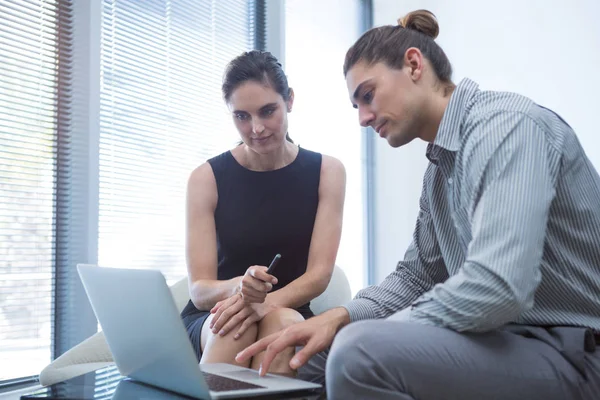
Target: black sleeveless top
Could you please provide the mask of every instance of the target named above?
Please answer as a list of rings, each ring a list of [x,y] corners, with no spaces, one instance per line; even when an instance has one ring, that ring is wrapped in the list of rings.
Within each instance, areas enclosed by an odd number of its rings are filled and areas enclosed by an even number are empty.
[[[282,256],[273,273],[278,279],[278,284],[274,286],[273,291],[277,290],[299,277],[306,271],[309,250],[318,204],[318,194],[322,158],[321,154],[300,148],[295,160],[285,167],[271,171],[252,171],[240,165],[229,151],[208,160],[215,176],[218,194],[218,201],[215,212],[215,221],[217,237],[218,265],[217,275],[219,280],[227,280],[244,274],[248,267],[255,265],[268,266],[273,258],[278,252]],[[185,317],[195,313],[207,314],[207,311],[197,310],[190,300],[180,315]],[[306,318],[313,316],[308,303],[296,309]]]

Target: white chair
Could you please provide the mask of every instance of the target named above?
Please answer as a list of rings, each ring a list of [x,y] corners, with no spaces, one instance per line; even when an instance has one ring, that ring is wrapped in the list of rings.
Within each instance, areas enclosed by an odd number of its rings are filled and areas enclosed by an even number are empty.
[[[310,302],[310,307],[314,314],[316,315],[320,314],[329,309],[340,306],[351,300],[351,291],[349,282],[344,272],[340,267],[336,265],[333,272],[330,282],[326,290],[319,296]]]
[[[115,364],[113,358],[104,336],[103,332],[98,332],[69,350],[53,361],[40,372],[39,379],[41,385],[47,386]],[[325,291],[311,302],[311,308],[316,315],[330,308],[341,305],[350,300],[351,294],[347,278],[341,268],[335,266],[330,283]],[[187,278],[183,278],[170,286],[171,292],[179,312],[183,310],[189,299],[189,295]]]

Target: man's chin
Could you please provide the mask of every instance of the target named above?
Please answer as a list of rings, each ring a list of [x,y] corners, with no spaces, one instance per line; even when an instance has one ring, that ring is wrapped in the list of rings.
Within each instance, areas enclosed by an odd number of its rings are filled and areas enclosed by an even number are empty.
[[[390,135],[386,137],[386,139],[391,147],[396,148],[401,147],[411,142],[413,138],[409,138],[405,136],[395,135]]]

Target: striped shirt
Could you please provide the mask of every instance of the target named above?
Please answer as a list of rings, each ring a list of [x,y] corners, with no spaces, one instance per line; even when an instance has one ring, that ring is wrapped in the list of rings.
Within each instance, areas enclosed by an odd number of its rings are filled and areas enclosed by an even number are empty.
[[[419,211],[412,242],[395,270],[380,284],[362,289],[353,300],[345,305],[352,321],[387,317],[400,311],[391,318],[444,327],[458,331],[484,332],[509,324],[582,326],[600,330],[600,177],[585,154],[573,130],[558,115],[522,96],[512,93],[481,91],[473,81],[465,79],[455,88],[443,117],[435,141],[426,148],[429,164],[425,173]]]

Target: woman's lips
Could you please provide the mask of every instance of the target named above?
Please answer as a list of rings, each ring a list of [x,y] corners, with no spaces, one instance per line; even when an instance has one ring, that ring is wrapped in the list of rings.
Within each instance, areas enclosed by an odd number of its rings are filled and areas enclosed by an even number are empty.
[[[258,138],[251,138],[254,142],[263,143],[269,139],[272,135],[267,136]]]

